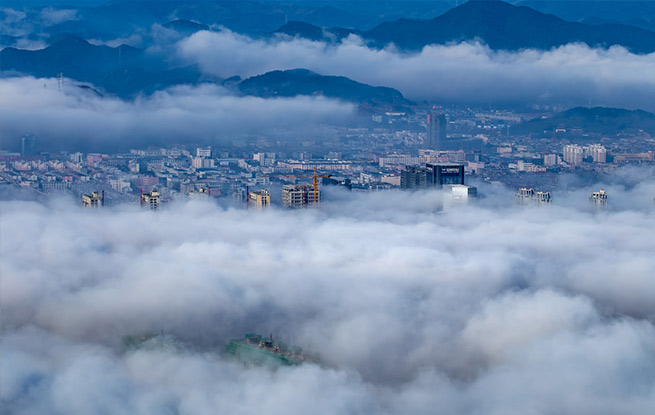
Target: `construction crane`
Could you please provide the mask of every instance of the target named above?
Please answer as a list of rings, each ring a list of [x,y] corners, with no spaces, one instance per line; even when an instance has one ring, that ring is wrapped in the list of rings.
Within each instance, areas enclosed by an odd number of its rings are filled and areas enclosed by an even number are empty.
[[[318,178],[328,178],[332,176],[331,174],[317,175],[317,168],[314,168],[314,175],[300,174],[268,174],[264,176],[269,177],[298,177],[302,178],[305,177],[309,177],[313,178],[313,202],[315,205],[318,201]]]

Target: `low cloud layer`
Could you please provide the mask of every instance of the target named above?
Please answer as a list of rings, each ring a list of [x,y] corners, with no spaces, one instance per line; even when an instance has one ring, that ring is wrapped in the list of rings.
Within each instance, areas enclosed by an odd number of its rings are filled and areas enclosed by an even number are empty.
[[[77,10],[73,9],[56,9],[52,7],[46,7],[40,11],[39,16],[41,23],[46,27],[62,23],[68,21],[73,21],[79,19],[77,14]]]
[[[320,210],[258,211],[222,207],[211,203],[179,203],[153,213],[129,206],[87,211],[68,200],[51,201],[48,206],[30,202],[6,202],[2,204],[3,312],[1,400],[8,413],[94,413],[101,408],[108,413],[277,413],[430,414],[438,407],[441,412],[470,414],[546,413],[579,414],[648,413],[655,403],[655,258],[655,211],[646,207],[595,212],[561,203],[546,208],[524,209],[500,205],[512,192],[484,185],[479,190],[488,196],[479,205],[438,214],[440,193],[383,192],[371,194],[329,193]],[[277,369],[245,368],[222,356],[226,340],[253,331],[268,334],[319,353],[325,365]],[[181,351],[120,352],[121,336],[146,330],[162,330],[190,346]],[[622,195],[636,203],[655,187],[652,177],[638,187],[622,187]]]
[[[4,34],[12,36],[22,36],[35,35],[40,31],[54,25],[69,21],[79,20],[78,11],[74,9],[48,7],[32,9],[26,7],[21,10],[5,7],[0,7],[0,22]]]
[[[93,90],[66,79],[60,91],[56,79],[21,78],[3,78],[3,99],[0,105],[5,140],[9,142],[29,133],[39,136],[41,147],[54,149],[73,144],[79,149],[97,149],[155,144],[197,142],[225,143],[245,134],[261,134],[265,137],[267,129],[284,129],[289,140],[295,140],[300,133],[318,124],[338,124],[349,120],[355,113],[354,105],[320,97],[305,97],[273,99],[234,96],[219,86],[206,84],[195,87],[187,86],[173,87],[133,101],[126,101],[111,97],[101,96]]]
[[[527,50],[516,52],[494,51],[479,43],[466,43],[427,46],[419,53],[403,53],[391,47],[381,50],[369,48],[359,37],[352,36],[339,43],[333,44],[281,36],[273,40],[256,40],[223,29],[218,32],[200,31],[178,44],[178,54],[189,61],[196,62],[208,73],[221,76],[253,76],[267,71],[303,67],[323,74],[347,76],[361,82],[397,88],[411,99],[469,103],[561,103],[573,105],[601,105],[655,110],[652,97],[655,93],[655,54],[636,55],[619,46],[606,49],[591,48],[580,44],[570,44],[547,51]]]

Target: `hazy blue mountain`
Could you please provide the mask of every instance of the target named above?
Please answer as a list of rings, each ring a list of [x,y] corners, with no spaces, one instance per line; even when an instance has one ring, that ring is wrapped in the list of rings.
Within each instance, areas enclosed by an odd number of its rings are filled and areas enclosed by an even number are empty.
[[[192,21],[188,20],[179,20],[174,20],[167,23],[163,24],[163,26],[169,29],[175,30],[178,32],[189,35],[198,31],[209,30],[209,26]]]
[[[33,25],[36,32],[48,35],[60,33],[74,33],[86,39],[110,40],[148,29],[154,24],[164,24],[172,20],[189,21],[204,25],[220,25],[241,33],[253,34],[270,32],[290,21],[301,21],[321,27],[339,27],[369,29],[382,22],[402,17],[415,18],[432,18],[451,8],[448,2],[404,1],[394,0],[318,1],[208,0],[120,0],[84,5],[48,4],[44,2],[13,2],[6,7],[15,7],[27,13],[26,20]],[[77,18],[52,25],[42,26],[39,17],[44,8],[53,9],[75,9]]]
[[[285,34],[294,37],[298,37],[318,41],[324,41],[328,42],[337,41],[344,38],[353,33],[361,36],[362,32],[357,30],[337,27],[327,28],[322,28],[303,22],[293,21],[284,25],[272,33],[277,34]]]
[[[568,130],[575,128],[581,128],[587,132],[611,135],[642,130],[651,134],[655,134],[655,114],[640,110],[633,110],[599,107],[587,108],[581,106],[556,114],[550,118],[530,120],[512,127],[512,132],[519,134],[552,135],[556,128],[564,128]]]
[[[107,46],[93,45],[75,35],[61,36],[51,45],[43,49],[31,51],[5,47],[0,53],[3,71],[14,71],[38,77],[53,77],[61,73],[66,77],[93,84],[107,92],[123,97],[128,97],[143,92],[149,92],[176,84],[187,83],[191,84],[196,83],[202,78],[200,71],[194,66],[170,69],[163,63],[147,55],[144,50],[124,45],[114,48]]]
[[[146,30],[156,23],[186,33],[212,25],[221,25],[238,32],[249,34],[269,33],[281,28],[288,22],[304,22],[320,28],[343,28],[330,30],[342,36],[352,32],[359,33],[380,45],[393,42],[407,49],[417,49],[427,44],[461,40],[479,37],[495,48],[512,49],[527,47],[547,48],[571,41],[580,41],[592,45],[623,44],[638,52],[654,51],[653,34],[635,30],[635,28],[611,24],[619,23],[655,30],[655,1],[530,1],[521,3],[547,13],[552,13],[570,22],[498,1],[471,1],[453,9],[454,2],[438,1],[361,0],[357,1],[269,1],[199,0],[195,1],[175,0],[122,0],[84,7],[73,7],[77,12],[77,18],[47,27],[38,27],[39,8],[25,9],[29,20],[33,17],[36,31],[43,34],[74,33],[86,39],[110,40]],[[304,30],[289,33],[310,38],[317,29],[308,27]],[[59,8],[72,8],[60,4]]]
[[[597,1],[569,0],[565,1],[553,0],[530,0],[520,2],[519,5],[527,6],[544,13],[553,14],[565,20],[592,24],[617,23],[630,25],[653,31],[655,30],[655,2],[651,0],[613,0]]]
[[[54,76],[61,72],[80,80],[93,76],[98,73],[120,67],[140,65],[145,63],[144,55],[142,50],[125,45],[115,48],[93,45],[81,38],[73,35],[63,35],[53,39],[53,43],[46,48],[32,51],[7,48],[1,51],[0,55],[2,60],[3,70],[14,70],[38,76]]]
[[[295,37],[301,37],[306,39],[315,40],[320,40],[324,39],[325,35],[324,30],[321,28],[305,22],[296,21],[292,21],[284,25],[276,30],[275,33],[283,33]]]
[[[238,84],[238,89],[244,94],[267,98],[274,97],[291,97],[299,95],[321,95],[332,98],[336,98],[346,101],[357,103],[363,111],[372,110],[395,111],[400,110],[409,111],[409,103],[398,90],[386,87],[377,87],[357,82],[343,76],[326,76],[304,69],[296,69],[283,71],[274,71],[245,79]]]
[[[103,92],[129,98],[142,93],[146,94],[178,84],[196,84],[202,81],[220,81],[214,78],[209,79],[201,73],[195,65],[179,68],[168,68],[165,63],[154,58],[141,49],[123,45],[115,48],[102,45],[94,45],[76,36],[70,35],[60,35],[55,38],[53,44],[43,49],[33,51],[7,48],[0,52],[4,73],[18,72],[39,77],[55,77],[62,73],[65,77],[92,84]],[[344,77],[324,76],[302,69],[271,72],[244,80],[236,78],[225,81],[226,85],[245,94],[266,97],[280,96],[289,97],[300,95],[322,95],[357,103],[363,109],[390,110],[407,109],[409,103],[400,92],[391,88],[377,87],[359,83]],[[195,24],[180,23],[185,27],[198,28]]]
[[[418,50],[426,45],[480,39],[494,49],[515,50],[526,48],[548,49],[572,42],[581,42],[593,46],[623,45],[635,53],[649,53],[655,51],[655,33],[635,27],[617,24],[592,25],[575,22],[567,22],[555,16],[541,13],[527,7],[517,7],[505,2],[493,0],[488,1],[472,0],[431,20],[417,20],[403,19],[383,23],[368,31],[360,31],[331,28],[326,31],[341,37],[354,32],[380,47],[392,43],[406,50]],[[316,36],[317,29],[305,25],[292,34],[304,37]]]
[[[4,34],[0,34],[0,45],[9,45],[15,43],[19,38],[20,37]]]

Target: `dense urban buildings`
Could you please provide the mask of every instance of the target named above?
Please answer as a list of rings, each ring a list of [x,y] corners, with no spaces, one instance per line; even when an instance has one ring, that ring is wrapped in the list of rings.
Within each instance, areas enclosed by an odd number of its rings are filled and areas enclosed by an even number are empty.
[[[430,107],[416,110],[414,114],[392,114],[384,116],[387,122],[371,127],[330,127],[321,132],[324,138],[280,145],[259,140],[207,145],[172,145],[168,147],[137,148],[120,153],[46,152],[40,151],[38,136],[24,136],[15,152],[0,151],[0,188],[31,189],[39,193],[69,192],[77,198],[97,192],[105,192],[105,205],[138,202],[140,189],[146,192],[156,188],[162,203],[182,198],[232,198],[245,204],[249,187],[255,189],[268,188],[274,203],[279,203],[284,185],[310,185],[306,204],[313,203],[312,173],[315,169],[322,185],[334,185],[355,191],[376,191],[394,189],[425,189],[455,184],[467,184],[464,179],[502,183],[511,188],[539,188],[545,201],[562,173],[580,173],[588,176],[607,174],[624,165],[654,163],[655,138],[647,134],[621,134],[611,138],[581,129],[565,129],[547,138],[534,139],[529,135],[513,134],[511,127],[530,117],[543,116],[541,111],[518,114],[506,111],[491,112]],[[450,132],[441,149],[432,148],[430,136],[443,138],[444,118]],[[203,193],[211,187],[211,194]]]

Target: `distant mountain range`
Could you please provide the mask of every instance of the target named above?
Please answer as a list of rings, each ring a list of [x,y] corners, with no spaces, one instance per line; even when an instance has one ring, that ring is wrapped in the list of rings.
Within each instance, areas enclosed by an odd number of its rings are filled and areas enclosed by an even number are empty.
[[[635,132],[641,130],[655,136],[655,114],[645,111],[598,107],[588,108],[576,107],[547,118],[541,118],[530,120],[512,127],[512,133],[552,136],[557,128],[562,128],[568,130],[580,128],[587,132],[612,135]]]
[[[167,23],[163,24],[163,27],[174,30],[180,33],[187,34],[192,34],[198,31],[207,30],[211,28],[206,25],[198,23],[194,21],[178,19],[179,20],[174,20]]]
[[[402,1],[395,0],[365,1],[326,1],[278,3],[274,2],[219,0],[215,1],[201,0],[191,2],[180,0],[132,0],[128,1],[112,1],[96,7],[77,7],[75,19],[44,27],[39,26],[39,9],[26,9],[26,22],[34,25],[32,33],[23,37],[36,41],[62,33],[74,34],[83,38],[109,41],[134,35],[142,41],[141,47],[147,47],[152,41],[147,34],[153,24],[160,24],[183,35],[220,26],[242,33],[257,37],[278,33],[318,40],[340,39],[352,33],[361,36],[379,48],[391,43],[405,50],[418,50],[426,45],[479,39],[494,49],[515,50],[525,48],[547,49],[571,42],[579,42],[594,46],[622,45],[637,53],[649,53],[655,51],[655,1],[527,1],[521,3],[535,8],[517,6],[498,0],[473,0],[451,9],[452,2]],[[20,38],[5,25],[1,44],[12,46]],[[534,9],[555,14],[546,14]]]
[[[356,34],[371,42],[378,47],[383,47],[391,43],[405,50],[419,50],[427,45],[454,42],[479,40],[489,45],[492,49],[517,50],[526,48],[547,49],[574,42],[584,43],[590,46],[608,47],[614,45],[621,45],[636,53],[650,53],[655,51],[655,32],[631,26],[616,24],[589,25],[577,22],[568,22],[552,15],[544,14],[527,7],[516,6],[497,0],[472,0],[431,20],[417,20],[401,19],[396,21],[383,23],[368,31],[361,31],[342,28],[320,29],[307,24],[286,24],[274,32],[313,39],[317,39],[319,32],[323,33],[321,38],[328,40],[335,37],[339,39],[350,34]]]
[[[526,0],[517,4],[529,7],[541,12],[555,15],[565,20],[590,24],[619,23],[638,27],[649,30],[655,31],[655,2],[651,0],[607,0],[599,1],[577,0]]]
[[[94,45],[81,38],[71,35],[61,35],[52,45],[40,50],[23,50],[12,48],[6,48],[0,51],[0,60],[3,72],[17,72],[38,77],[56,77],[60,73],[69,78],[91,83],[107,92],[123,97],[130,97],[140,93],[148,93],[177,84],[194,84],[207,78],[194,66],[170,69],[162,62],[147,55],[144,50],[124,45],[114,48],[102,45]]]
[[[38,77],[55,77],[62,73],[69,78],[93,84],[104,92],[127,98],[143,93],[147,94],[178,84],[197,84],[201,82],[221,83],[222,79],[205,77],[195,66],[169,69],[161,62],[149,56],[144,50],[124,45],[116,48],[100,45],[93,45],[77,36],[63,35],[53,44],[43,49],[31,51],[8,48],[0,51],[0,58],[5,72],[13,71]],[[303,69],[284,71],[275,71],[243,80],[232,78],[226,83],[226,87],[233,86],[236,93],[264,97],[292,97],[298,95],[321,95],[359,104],[361,110],[408,110],[409,102],[394,88],[376,87],[356,82],[345,77],[325,76]],[[174,25],[195,29],[195,23],[176,21]]]
[[[111,2],[102,6],[79,9],[80,19],[58,25],[46,48],[38,50],[24,50],[8,47],[0,51],[3,76],[20,73],[41,77],[53,77],[61,73],[66,77],[93,84],[104,92],[127,98],[180,84],[196,84],[202,82],[222,82],[222,80],[202,73],[195,65],[172,68],[164,57],[145,52],[146,48],[137,48],[125,45],[114,47],[92,44],[77,35],[57,32],[65,28],[91,31],[93,19],[119,19],[118,27],[125,23],[120,16],[130,21],[150,21],[174,15],[180,18],[161,24],[165,28],[176,31],[181,38],[200,30],[211,30],[207,24],[237,16],[242,20],[248,17],[247,7],[259,2],[223,2],[164,0],[160,1]],[[565,21],[557,17],[496,0],[484,1],[473,0],[430,20],[416,20],[402,19],[381,24],[367,31],[345,28],[324,28],[305,22],[290,22],[281,26],[277,31],[258,34],[263,37],[283,33],[288,35],[332,42],[354,33],[368,40],[371,45],[379,47],[392,43],[405,50],[417,50],[427,45],[479,39],[495,49],[516,50],[524,48],[546,49],[571,42],[582,42],[592,46],[608,46],[619,44],[639,53],[655,52],[655,33],[634,27],[614,24],[594,25]],[[264,96],[274,90],[280,96],[295,94],[320,94],[356,102],[361,105],[382,108],[405,108],[407,103],[400,93],[389,88],[379,89],[343,78],[325,77],[307,72],[284,71],[246,82],[237,89],[242,93]],[[338,13],[330,8],[303,8],[296,3],[296,13]],[[267,3],[254,12],[260,18],[268,13],[277,13],[273,3]],[[15,42],[16,36],[4,35],[3,40]],[[104,23],[93,29],[97,32],[104,32]]]
[[[304,69],[296,69],[283,71],[273,71],[243,80],[238,85],[238,89],[244,94],[267,98],[276,97],[291,97],[299,95],[320,95],[359,104],[359,109],[365,112],[374,110],[379,111],[411,111],[409,108],[410,102],[404,98],[400,92],[392,88],[372,86],[354,81],[348,78],[340,76],[326,76]]]
[[[241,33],[250,34],[270,32],[290,21],[302,21],[321,27],[333,27],[338,26],[350,28],[369,29],[384,21],[393,20],[403,17],[425,19],[437,16],[450,8],[451,4],[445,1],[380,0],[334,1],[317,0],[307,1],[207,0],[111,0],[99,5],[81,7],[80,2],[72,1],[70,6],[48,5],[46,1],[34,2],[45,6],[35,7],[24,0],[5,0],[0,11],[0,20],[2,20],[4,7],[13,7],[26,14],[24,21],[32,25],[34,33],[74,33],[86,39],[109,40],[126,37],[133,33],[176,19],[196,22],[206,25],[222,26]],[[42,25],[41,12],[55,12],[59,10],[75,10],[75,18],[54,24]],[[3,26],[3,33],[13,35],[9,30],[11,26]]]

